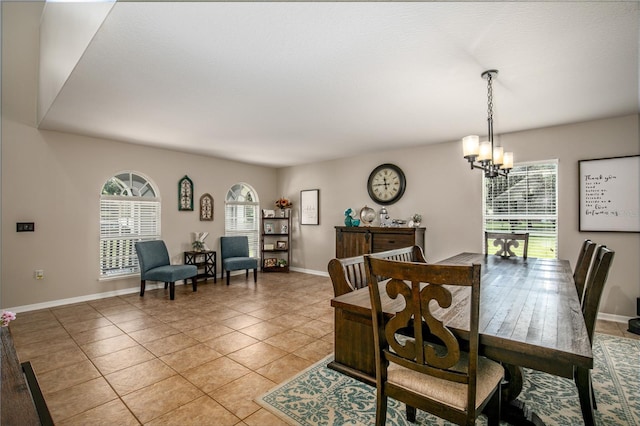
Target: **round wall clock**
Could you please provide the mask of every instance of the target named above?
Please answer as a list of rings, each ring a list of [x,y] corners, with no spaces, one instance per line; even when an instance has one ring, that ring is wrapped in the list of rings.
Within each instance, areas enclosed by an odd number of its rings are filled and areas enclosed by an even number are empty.
[[[406,179],[402,170],[396,165],[387,163],[378,166],[373,170],[369,176],[367,186],[368,193],[372,200],[379,204],[384,205],[392,204],[399,200],[404,193],[406,186]]]

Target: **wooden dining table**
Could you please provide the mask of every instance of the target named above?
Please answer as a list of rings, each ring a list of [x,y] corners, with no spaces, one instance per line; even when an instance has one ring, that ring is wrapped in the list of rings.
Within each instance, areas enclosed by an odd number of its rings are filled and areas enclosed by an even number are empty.
[[[570,265],[567,260],[511,257],[507,258],[477,253],[461,253],[436,263],[444,265],[467,265],[476,263],[481,265],[480,328],[480,354],[503,363],[510,382],[502,395],[514,407],[520,408],[522,415],[531,417],[516,399],[522,387],[521,367],[525,367],[576,380],[585,425],[593,424],[590,371],[593,367],[593,355]],[[370,301],[368,287],[333,298],[331,304],[335,309],[335,357],[328,367],[375,386],[375,365]],[[437,309],[433,312],[461,339],[469,338],[469,309]],[[404,299],[392,299],[387,296],[383,280],[380,284],[382,307],[388,317],[404,308]],[[457,306],[465,306],[470,293],[468,289],[459,288],[453,291]],[[534,417],[534,424],[540,421]]]

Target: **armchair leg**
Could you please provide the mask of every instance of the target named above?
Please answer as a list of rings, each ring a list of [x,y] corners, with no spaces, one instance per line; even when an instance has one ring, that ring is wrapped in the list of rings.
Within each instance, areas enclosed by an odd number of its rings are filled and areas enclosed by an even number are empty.
[[[169,283],[167,282],[166,283],[165,281],[164,286],[165,291],[168,287]]]
[[[144,295],[146,285],[146,280],[141,280],[141,284],[140,295],[142,298]]]
[[[226,273],[226,281],[227,287],[230,283],[230,271],[227,270]]]
[[[169,283],[170,293],[170,300],[174,300],[175,298],[175,282],[171,282]]]
[[[193,277],[192,278],[192,282],[193,292],[196,292],[197,290],[197,277],[195,276]],[[185,285],[187,285],[187,281],[185,278]]]
[[[257,268],[254,268],[253,271],[254,279],[254,283],[257,283]]]
[[[248,279],[249,273],[249,269],[246,269],[246,279]]]

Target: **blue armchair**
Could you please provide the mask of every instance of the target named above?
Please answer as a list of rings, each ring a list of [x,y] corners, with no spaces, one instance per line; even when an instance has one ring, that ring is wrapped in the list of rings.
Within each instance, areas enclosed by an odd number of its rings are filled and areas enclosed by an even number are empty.
[[[226,271],[226,282],[229,286],[230,275],[230,271],[246,269],[246,278],[248,278],[249,269],[253,269],[254,275],[254,282],[257,282],[257,278],[258,258],[249,257],[248,237],[244,236],[226,236],[220,238],[221,250],[222,268],[223,278]]]
[[[170,300],[174,300],[175,296],[175,282],[179,280],[184,280],[186,285],[188,278],[192,278],[193,292],[197,291],[197,266],[193,265],[171,265],[167,249],[163,240],[155,240],[151,241],[136,242],[135,246],[140,267],[141,283],[140,297],[144,296],[145,286],[146,280],[160,281],[165,283],[165,290],[168,283],[170,288]]]

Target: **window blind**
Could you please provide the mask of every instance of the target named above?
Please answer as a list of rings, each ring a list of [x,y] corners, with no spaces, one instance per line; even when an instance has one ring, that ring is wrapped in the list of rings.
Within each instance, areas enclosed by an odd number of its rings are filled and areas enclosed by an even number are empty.
[[[528,256],[542,258],[557,258],[557,237],[558,233],[557,224],[557,160],[524,164],[515,166],[507,177],[489,178],[484,178],[483,187],[483,222],[485,231],[506,232],[529,232],[529,239]]]
[[[249,256],[254,257],[259,257],[259,207],[257,203],[253,202],[227,202],[225,205],[225,235],[230,236],[247,236],[249,245]]]
[[[140,199],[135,197],[119,198],[102,197],[100,203],[100,277],[104,278],[122,275],[134,274],[139,272],[138,262],[135,247],[135,242],[159,239],[161,228],[161,210],[160,202]]]

